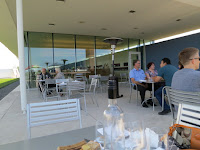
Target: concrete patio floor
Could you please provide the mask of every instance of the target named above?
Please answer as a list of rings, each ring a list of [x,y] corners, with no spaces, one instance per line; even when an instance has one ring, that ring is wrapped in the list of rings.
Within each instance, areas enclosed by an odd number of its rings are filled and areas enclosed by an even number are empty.
[[[22,114],[20,103],[20,90],[19,86],[10,93],[0,101],[0,145],[19,141],[27,139],[26,118],[26,114]],[[160,106],[156,106],[154,112],[152,107],[146,108],[140,107],[142,106],[137,106],[136,100],[135,91],[133,91],[132,100],[129,104],[129,86],[121,85],[119,90],[120,94],[124,94],[124,97],[118,99],[118,104],[124,112],[125,116],[125,120],[129,120],[133,121],[139,119],[143,119],[145,127],[162,127],[167,129],[172,123],[172,118],[171,114],[160,116],[159,117],[158,112],[162,110]],[[83,110],[81,111],[83,128],[96,125],[96,121],[103,121],[103,112],[107,107],[108,102],[107,101],[107,92],[100,93],[100,89],[96,94],[96,98],[99,104],[99,107],[92,103],[92,100],[90,96],[86,96],[87,105],[88,111],[88,116]],[[79,129],[79,121],[70,121],[72,122],[67,122],[48,125],[37,127],[32,128],[32,138],[53,134],[73,130]],[[31,89],[27,91],[27,95],[28,103],[39,102],[44,101],[40,93],[37,89]],[[148,91],[146,93],[146,99],[149,95]],[[52,101],[56,99],[48,99]],[[83,103],[82,99],[81,101],[82,105]]]

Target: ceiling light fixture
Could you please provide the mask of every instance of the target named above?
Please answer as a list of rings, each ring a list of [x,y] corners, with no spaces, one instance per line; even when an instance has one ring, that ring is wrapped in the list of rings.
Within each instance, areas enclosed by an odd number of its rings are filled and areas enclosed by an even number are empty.
[[[55,26],[55,24],[54,23],[50,23],[47,25],[51,26]]]
[[[177,19],[176,21],[181,21],[181,19]]]
[[[132,14],[136,12],[137,11],[131,10],[128,12]]]
[[[85,21],[79,21],[80,25],[81,24],[85,23]]]
[[[105,28],[101,28],[101,30],[108,30]]]
[[[55,0],[58,2],[65,2],[65,0]]]

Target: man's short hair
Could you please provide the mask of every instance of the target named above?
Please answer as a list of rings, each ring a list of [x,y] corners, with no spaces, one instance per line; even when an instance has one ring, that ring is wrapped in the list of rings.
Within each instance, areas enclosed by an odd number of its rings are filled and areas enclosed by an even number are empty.
[[[179,60],[183,66],[188,64],[191,58],[192,59],[195,55],[197,53],[199,53],[199,49],[193,47],[189,47],[184,49],[179,53],[178,57],[179,55]]]
[[[133,60],[133,65],[134,67],[136,62],[137,64],[137,61],[140,61],[137,59],[135,60]]]
[[[170,64],[171,64],[171,62],[169,58],[164,58],[162,59],[163,63]]]

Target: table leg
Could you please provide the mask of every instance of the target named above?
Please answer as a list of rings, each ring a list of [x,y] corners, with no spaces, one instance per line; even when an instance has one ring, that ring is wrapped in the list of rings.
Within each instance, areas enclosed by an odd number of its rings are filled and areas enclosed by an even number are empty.
[[[154,110],[154,101],[153,103],[154,95],[154,83],[152,83],[152,96],[153,108],[153,112]]]

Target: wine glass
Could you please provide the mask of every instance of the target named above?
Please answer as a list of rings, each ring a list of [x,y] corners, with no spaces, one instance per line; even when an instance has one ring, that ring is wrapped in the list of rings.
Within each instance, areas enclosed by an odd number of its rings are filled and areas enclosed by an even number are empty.
[[[168,148],[168,136],[167,134],[168,132],[166,128],[158,127],[153,127],[149,129],[148,138],[147,136],[148,140],[148,144],[149,142],[148,146],[149,148],[147,149],[151,150],[158,149],[158,148],[163,150],[167,150]]]
[[[145,134],[142,121],[138,120],[137,121],[127,122],[125,122],[125,149],[128,150],[140,150],[144,149],[146,145],[146,141]]]

